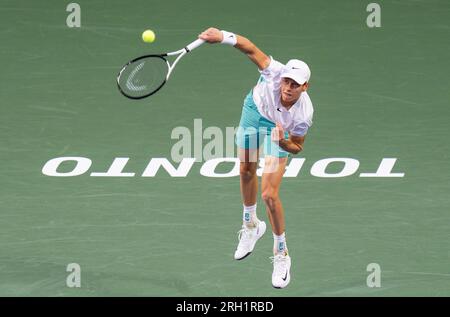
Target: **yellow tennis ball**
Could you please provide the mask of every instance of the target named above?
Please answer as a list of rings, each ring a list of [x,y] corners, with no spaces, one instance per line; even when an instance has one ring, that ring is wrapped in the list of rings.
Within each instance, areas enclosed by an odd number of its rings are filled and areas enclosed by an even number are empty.
[[[142,37],[143,41],[147,43],[151,43],[155,41],[155,33],[151,30],[145,30],[142,35]]]

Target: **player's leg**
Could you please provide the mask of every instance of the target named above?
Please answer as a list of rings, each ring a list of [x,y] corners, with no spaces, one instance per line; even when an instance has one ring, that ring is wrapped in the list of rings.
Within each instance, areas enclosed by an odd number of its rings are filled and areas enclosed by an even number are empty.
[[[241,194],[243,205],[243,224],[241,229],[239,232],[239,243],[234,255],[235,260],[240,260],[250,255],[258,241],[266,231],[266,223],[258,219],[256,213],[258,185],[258,179],[256,173],[258,161],[257,149],[245,149],[239,148],[240,166],[240,182]]]
[[[239,243],[234,255],[235,259],[239,260],[244,258],[252,252],[258,239],[262,237],[266,229],[266,224],[257,218],[256,214],[258,185],[258,179],[256,173],[258,162],[258,154],[260,139],[258,130],[261,117],[250,93],[245,100],[242,112],[240,124],[236,137],[236,143],[238,147],[238,154],[240,161],[240,185],[243,208],[243,223],[242,228],[239,232]]]
[[[279,196],[279,191],[283,175],[284,174],[287,161],[287,157],[282,157],[280,158],[272,156],[265,156],[265,165],[262,177],[262,198],[266,206],[267,213],[271,223],[274,235],[279,236],[283,235],[285,231],[285,225],[284,212],[281,200]],[[283,253],[288,251],[285,244],[281,245],[277,245],[274,249],[274,253]]]
[[[266,154],[261,186],[262,194],[262,198],[266,206],[267,213],[272,226],[273,236],[274,240],[273,251],[274,255],[273,260],[273,264],[272,285],[276,288],[283,288],[287,286],[290,281],[290,273],[291,259],[289,255],[286,243],[284,211],[282,203],[279,194],[282,181],[288,159],[288,153],[280,148],[279,146],[270,141],[270,133],[267,135],[265,145],[265,152]]]
[[[253,100],[251,91],[245,98],[238,130],[236,134],[236,144],[238,148],[238,156],[240,160],[240,187],[243,206],[243,224],[248,227],[252,228],[257,225],[256,209],[256,205],[258,189],[258,179],[256,173],[259,158],[258,154],[261,140],[259,133],[259,124],[261,117]]]
[[[259,155],[258,154],[258,149],[248,149],[238,148],[238,156],[240,160],[240,186],[242,201],[244,206],[251,206],[255,205],[257,200],[258,186],[258,179],[256,173],[258,166]]]

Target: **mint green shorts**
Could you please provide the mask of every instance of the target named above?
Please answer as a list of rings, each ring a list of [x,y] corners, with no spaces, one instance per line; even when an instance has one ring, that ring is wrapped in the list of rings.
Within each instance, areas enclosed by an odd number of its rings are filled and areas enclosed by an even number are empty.
[[[280,158],[287,157],[289,153],[281,148],[275,143],[271,141],[271,131],[276,125],[271,121],[263,117],[259,112],[253,98],[252,91],[245,98],[238,130],[236,134],[235,142],[237,146],[243,149],[258,149],[264,140],[264,154]],[[288,133],[285,131],[285,137],[288,138]]]

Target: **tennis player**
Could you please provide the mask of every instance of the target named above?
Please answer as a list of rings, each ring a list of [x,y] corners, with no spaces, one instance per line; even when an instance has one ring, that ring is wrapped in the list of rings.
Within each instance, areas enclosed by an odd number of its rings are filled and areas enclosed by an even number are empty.
[[[266,225],[264,221],[258,219],[256,212],[257,203],[258,183],[256,172],[258,164],[260,145],[264,142],[264,160],[265,164],[262,176],[262,196],[272,228],[274,241],[272,258],[273,264],[272,285],[276,288],[284,288],[289,284],[291,261],[286,243],[284,211],[279,195],[280,186],[288,158],[289,153],[296,154],[302,151],[304,142],[308,129],[312,125],[313,105],[306,91],[311,74],[308,65],[300,60],[292,59],[285,65],[268,56],[245,37],[215,28],[209,28],[198,36],[209,43],[220,43],[232,45],[248,56],[250,60],[256,64],[260,73],[260,77],[256,85],[245,98],[238,131],[236,135],[236,143],[238,147],[240,162],[240,182],[243,205],[243,225],[239,233],[239,243],[234,255],[235,260],[241,260],[248,256],[253,250],[257,241],[262,237],[266,229]]]

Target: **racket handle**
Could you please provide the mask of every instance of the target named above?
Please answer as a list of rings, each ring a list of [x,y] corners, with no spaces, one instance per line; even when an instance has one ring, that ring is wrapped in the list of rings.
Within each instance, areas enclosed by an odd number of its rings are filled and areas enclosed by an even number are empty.
[[[185,48],[187,52],[189,52],[198,47],[204,43],[205,43],[205,40],[199,39],[198,39],[186,46],[186,48]]]

